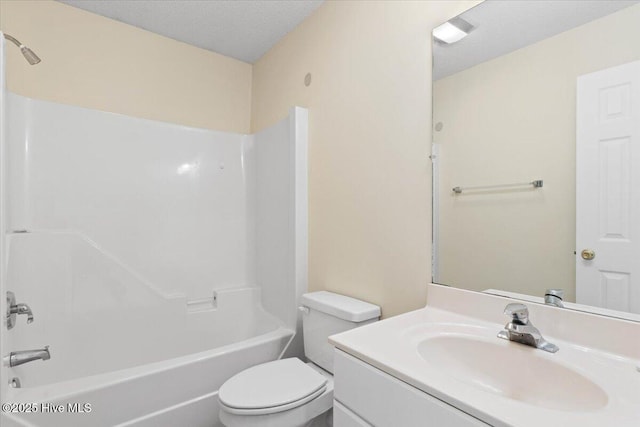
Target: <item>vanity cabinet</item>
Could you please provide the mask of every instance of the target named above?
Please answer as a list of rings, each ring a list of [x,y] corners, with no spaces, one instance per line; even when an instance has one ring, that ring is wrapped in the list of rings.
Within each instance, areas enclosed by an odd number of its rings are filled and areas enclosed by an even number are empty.
[[[334,427],[353,427],[372,426],[385,427],[389,426],[416,427],[444,426],[451,427],[476,427],[489,425],[466,413],[340,350],[335,349],[334,362]]]
[[[334,399],[333,414],[333,426],[348,427],[370,427],[372,426],[359,416]]]

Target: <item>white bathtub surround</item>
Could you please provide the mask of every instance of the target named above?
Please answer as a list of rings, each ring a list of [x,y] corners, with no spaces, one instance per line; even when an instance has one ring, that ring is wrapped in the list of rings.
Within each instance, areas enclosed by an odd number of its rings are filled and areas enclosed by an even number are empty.
[[[429,285],[427,306],[423,309],[398,316],[367,327],[331,337],[330,341],[337,347],[340,361],[336,367],[335,398],[353,413],[342,411],[341,417],[367,416],[368,423],[385,426],[384,419],[392,412],[405,414],[402,426],[424,425],[421,417],[431,413],[451,421],[450,425],[536,426],[543,425],[592,426],[612,425],[633,427],[640,424],[640,373],[637,369],[640,359],[640,323],[565,310],[534,303],[527,304],[531,321],[548,341],[560,346],[558,353],[551,353],[497,338],[497,334],[509,320],[502,314],[506,305],[517,300],[435,285]],[[397,378],[413,386],[405,391],[412,397],[401,401],[388,402],[383,412],[376,403],[380,397],[367,392],[363,385],[383,379],[390,384]],[[418,395],[424,396],[414,411],[402,411],[401,407]],[[360,372],[366,379],[362,385],[353,372]],[[361,396],[352,394],[352,387],[360,387]],[[398,384],[398,393],[406,386]]]
[[[20,377],[21,389],[9,389],[5,380],[0,386],[4,402],[92,403],[91,414],[35,414],[21,416],[19,421],[37,426],[155,426],[159,425],[218,426],[217,390],[226,379],[251,366],[278,359],[290,345],[298,322],[297,301],[306,288],[306,189],[306,109],[293,108],[289,117],[256,135],[241,135],[186,127],[9,95],[8,135],[10,166],[7,182],[9,191],[7,289],[32,308],[36,321],[29,325],[20,317],[14,330],[2,329],[3,353],[50,346],[51,359],[6,369],[8,377]]]
[[[290,112],[289,118],[253,135],[253,142],[246,158],[254,161],[253,167],[255,171],[254,183],[255,203],[255,274],[263,291],[262,302],[266,310],[277,315],[288,326],[301,331],[301,317],[297,309],[300,298],[307,289],[308,265],[308,191],[307,183],[308,128],[308,112],[301,108],[293,108]],[[287,356],[301,356],[303,352],[302,336],[298,333],[287,351]],[[290,135],[284,139],[282,135]]]
[[[247,204],[255,197],[247,183],[255,178],[255,171],[246,167],[246,157],[253,155],[244,146],[254,144],[250,136],[187,127],[37,100],[11,95],[9,109],[10,122],[9,137],[11,162],[9,230],[28,230],[34,232],[67,231],[79,232],[137,272],[166,295],[184,294],[189,300],[209,296],[215,287],[243,286],[256,283],[254,260],[255,237],[250,233],[255,217]]]

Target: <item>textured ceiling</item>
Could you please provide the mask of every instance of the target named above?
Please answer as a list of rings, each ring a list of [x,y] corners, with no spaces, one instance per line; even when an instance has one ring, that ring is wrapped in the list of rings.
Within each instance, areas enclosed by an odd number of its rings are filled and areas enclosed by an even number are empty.
[[[434,80],[456,73],[477,64],[497,57],[612,13],[640,2],[640,0],[623,1],[615,0],[487,0],[459,16],[476,27],[468,36],[459,42],[451,45],[434,44]]]
[[[255,62],[284,36],[293,29],[322,4],[323,0],[164,0],[141,0],[129,1],[107,0],[57,0],[64,3],[177,40],[250,63]]]

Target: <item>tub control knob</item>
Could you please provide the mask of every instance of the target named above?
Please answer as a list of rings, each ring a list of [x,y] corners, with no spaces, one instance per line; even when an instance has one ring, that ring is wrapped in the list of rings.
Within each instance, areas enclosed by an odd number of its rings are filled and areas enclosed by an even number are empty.
[[[33,313],[28,305],[23,303],[16,303],[15,293],[7,290],[6,297],[7,310],[6,315],[6,321],[7,329],[11,329],[15,326],[16,322],[16,316],[25,314],[27,317],[27,323],[32,323],[34,319]]]

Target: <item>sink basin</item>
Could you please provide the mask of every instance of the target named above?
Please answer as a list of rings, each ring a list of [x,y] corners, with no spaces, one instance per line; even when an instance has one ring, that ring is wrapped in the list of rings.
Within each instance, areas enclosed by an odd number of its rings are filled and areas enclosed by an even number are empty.
[[[417,349],[422,359],[458,381],[480,390],[531,405],[565,411],[593,411],[604,407],[608,401],[607,395],[600,387],[584,376],[574,370],[554,361],[554,355],[520,344],[501,340],[497,338],[493,341],[469,335],[457,334],[444,334],[428,338],[420,342]]]

